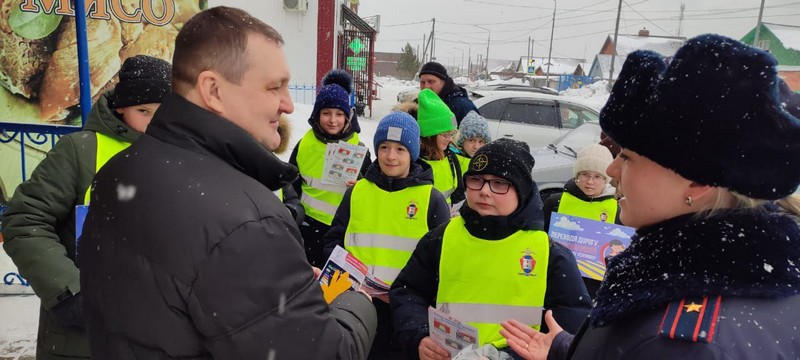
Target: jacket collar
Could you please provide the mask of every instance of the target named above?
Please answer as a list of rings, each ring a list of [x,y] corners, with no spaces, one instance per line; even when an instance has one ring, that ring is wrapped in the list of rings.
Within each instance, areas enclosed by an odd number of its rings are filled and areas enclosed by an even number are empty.
[[[532,192],[529,197],[527,203],[520,207],[513,213],[507,216],[482,216],[474,210],[466,203],[460,208],[460,215],[465,219],[465,226],[470,234],[481,239],[492,240],[501,240],[520,230],[542,230],[544,226],[543,204],[538,189],[534,181]]]
[[[377,160],[370,165],[364,177],[374,183],[380,188],[386,191],[390,192],[402,190],[408,187],[433,184],[433,172],[431,166],[425,162],[421,160],[410,164],[411,166],[408,177],[402,178],[390,178],[384,175],[381,170]]]
[[[164,100],[147,129],[146,134],[165,142],[193,152],[216,157],[225,162],[274,191],[294,181],[298,175],[298,169],[291,165],[283,162],[246,132],[235,124],[194,104],[177,94],[170,94]]]
[[[122,141],[131,142],[136,141],[141,134],[125,123],[115,111],[109,107],[109,99],[113,93],[109,92],[100,96],[93,106],[90,112],[83,130],[88,130],[95,131]]]
[[[601,202],[606,200],[615,198],[615,188],[606,183],[606,185],[601,195],[596,197],[591,197],[585,194],[578,186],[574,179],[575,178],[571,179],[565,184],[564,189],[568,193],[585,202]]]
[[[785,297],[800,292],[800,231],[795,217],[784,214],[773,205],[753,209],[731,210],[706,218],[695,218],[696,214],[683,215],[648,227],[637,230],[628,249],[608,261],[606,276],[597,294],[596,303],[591,314],[591,324],[595,327],[608,325],[623,317],[689,296],[723,295],[739,297],[764,298]]]

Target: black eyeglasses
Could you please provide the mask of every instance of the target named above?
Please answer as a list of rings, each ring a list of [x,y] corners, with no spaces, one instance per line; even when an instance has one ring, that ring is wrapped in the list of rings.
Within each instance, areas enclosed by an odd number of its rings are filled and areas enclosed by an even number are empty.
[[[477,176],[470,176],[465,179],[465,184],[468,189],[475,190],[481,190],[487,182],[491,192],[497,194],[507,194],[512,184],[506,180],[500,179],[493,179],[487,180],[481,177]]]

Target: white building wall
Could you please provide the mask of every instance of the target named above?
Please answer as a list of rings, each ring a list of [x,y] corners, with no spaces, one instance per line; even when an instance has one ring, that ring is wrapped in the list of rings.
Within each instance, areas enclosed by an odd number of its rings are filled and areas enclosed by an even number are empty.
[[[207,6],[212,7],[221,5],[240,8],[246,10],[252,15],[278,30],[285,40],[284,50],[288,60],[292,77],[291,85],[314,85],[316,81],[317,41],[317,23],[319,6],[317,0],[308,0],[308,10],[298,12],[284,10],[283,0],[210,0]]]

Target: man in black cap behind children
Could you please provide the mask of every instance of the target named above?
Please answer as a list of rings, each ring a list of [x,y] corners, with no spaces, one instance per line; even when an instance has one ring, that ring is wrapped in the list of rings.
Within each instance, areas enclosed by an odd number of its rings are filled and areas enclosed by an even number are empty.
[[[462,87],[458,86],[448,74],[446,69],[442,64],[432,61],[423,65],[420,71],[420,90],[430,88],[442,99],[456,116],[457,121],[459,125],[466,114],[473,110],[479,113],[473,102],[469,99],[467,91]]]

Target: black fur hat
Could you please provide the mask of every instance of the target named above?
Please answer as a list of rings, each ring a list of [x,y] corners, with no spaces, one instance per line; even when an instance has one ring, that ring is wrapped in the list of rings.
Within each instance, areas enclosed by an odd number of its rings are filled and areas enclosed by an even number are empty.
[[[648,52],[635,52],[628,57],[600,118],[602,128],[614,141],[676,172],[685,178],[707,185],[723,187],[752,198],[774,200],[790,195],[800,183],[800,121],[782,106],[775,59],[768,53],[723,36],[708,34],[689,39],[666,68],[659,55]]]

